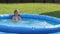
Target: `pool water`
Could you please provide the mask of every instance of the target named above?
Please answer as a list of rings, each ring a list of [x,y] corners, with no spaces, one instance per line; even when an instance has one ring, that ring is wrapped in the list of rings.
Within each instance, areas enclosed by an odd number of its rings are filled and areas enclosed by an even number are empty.
[[[16,21],[12,21],[12,19],[0,19],[0,25],[4,25],[15,26],[26,26],[30,27],[31,26],[36,27],[45,28],[47,26],[52,26],[57,25],[53,22],[44,20],[33,19],[27,18],[23,18],[22,20]],[[0,32],[2,34],[19,34],[17,33],[8,33]],[[52,34],[56,34],[56,33],[50,33]],[[60,34],[58,32],[57,34]]]
[[[0,32],[0,34],[20,34],[18,33],[10,33]],[[49,33],[52,34],[60,34],[60,32],[56,32],[58,33]]]
[[[0,24],[4,25],[17,26],[22,26],[22,25],[26,26],[30,26],[41,27],[41,28],[47,26],[53,26],[54,24],[56,23],[50,21],[42,20],[34,19],[24,18],[24,19],[17,21],[13,21],[10,19],[0,19]],[[53,25],[52,23],[53,23],[54,23]]]

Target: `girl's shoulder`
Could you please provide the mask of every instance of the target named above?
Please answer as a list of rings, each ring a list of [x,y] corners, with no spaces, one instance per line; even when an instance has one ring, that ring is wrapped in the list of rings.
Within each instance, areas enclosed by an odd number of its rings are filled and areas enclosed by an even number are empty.
[[[13,14],[12,18],[16,17],[14,16]]]

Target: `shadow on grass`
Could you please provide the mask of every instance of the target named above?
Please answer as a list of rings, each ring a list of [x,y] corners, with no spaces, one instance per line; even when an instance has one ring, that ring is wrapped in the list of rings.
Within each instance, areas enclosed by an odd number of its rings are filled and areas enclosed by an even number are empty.
[[[51,12],[42,13],[39,15],[46,15],[56,17],[60,18],[60,11],[53,11]]]
[[[51,11],[53,12],[42,13],[39,15],[46,15],[56,17],[60,18],[60,11]],[[58,23],[51,22],[48,24],[56,25],[60,23]]]

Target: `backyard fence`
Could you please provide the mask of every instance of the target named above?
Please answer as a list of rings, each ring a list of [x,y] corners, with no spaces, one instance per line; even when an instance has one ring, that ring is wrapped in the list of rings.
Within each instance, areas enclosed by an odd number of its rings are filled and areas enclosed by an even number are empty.
[[[42,2],[43,3],[60,3],[60,0],[0,0],[0,3],[26,3],[30,2],[35,3],[35,2],[38,3]]]

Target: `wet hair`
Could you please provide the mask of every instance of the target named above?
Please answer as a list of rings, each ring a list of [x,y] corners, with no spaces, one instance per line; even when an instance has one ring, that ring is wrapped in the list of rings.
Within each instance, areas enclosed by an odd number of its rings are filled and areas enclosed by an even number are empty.
[[[19,11],[18,10],[14,10],[14,15],[15,17],[15,12]],[[19,13],[18,16],[20,16]]]

